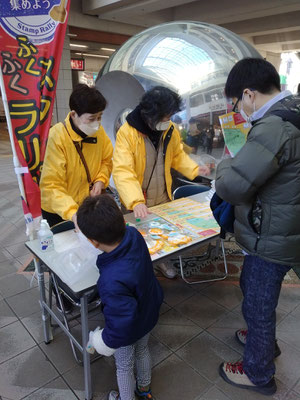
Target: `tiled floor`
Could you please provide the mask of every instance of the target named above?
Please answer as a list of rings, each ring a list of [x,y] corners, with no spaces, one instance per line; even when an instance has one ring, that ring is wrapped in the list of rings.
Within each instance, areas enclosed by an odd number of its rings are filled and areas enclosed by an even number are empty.
[[[30,275],[17,273],[22,264],[29,256],[23,244],[25,239],[24,224],[16,180],[12,166],[11,158],[6,155],[9,150],[8,143],[3,148],[1,139],[0,164],[0,187],[1,191],[0,206],[0,399],[5,400],[63,400],[84,399],[83,384],[83,369],[74,362],[68,341],[62,333],[57,330],[53,343],[44,345],[38,300],[39,296],[36,281],[30,286]],[[264,396],[234,388],[226,383],[218,376],[218,366],[224,360],[235,361],[241,358],[243,349],[234,339],[234,331],[244,325],[240,310],[242,297],[238,284],[227,282],[189,286],[178,279],[174,281],[161,280],[165,295],[165,302],[162,307],[160,320],[152,333],[150,342],[153,359],[153,391],[155,400],[260,400]],[[283,286],[278,308],[278,320],[277,337],[283,354],[276,360],[278,391],[272,398],[279,400],[300,400],[300,287]],[[99,400],[105,399],[108,391],[116,386],[114,363],[113,358],[103,358],[92,364],[92,374],[94,399]],[[100,311],[94,311],[90,317],[90,327],[94,328],[103,322]],[[79,335],[80,329],[78,321],[74,321],[73,328]]]

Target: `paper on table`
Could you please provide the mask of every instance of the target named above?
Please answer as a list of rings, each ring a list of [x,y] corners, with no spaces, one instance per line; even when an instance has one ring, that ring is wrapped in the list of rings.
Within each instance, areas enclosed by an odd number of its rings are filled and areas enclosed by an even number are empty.
[[[54,261],[57,266],[59,266],[59,277],[66,283],[72,285],[84,279],[88,275],[92,273],[94,274],[96,269],[98,271],[96,264],[97,258],[101,251],[93,246],[81,232],[76,233],[75,231],[71,230],[54,235],[54,244],[56,253],[54,257]]]
[[[67,230],[69,231],[62,232],[54,235],[54,242],[55,252],[60,253],[71,249],[80,246],[80,242],[78,236],[74,230]]]
[[[77,233],[81,248],[85,251],[98,256],[98,255],[102,253],[102,251],[96,248],[93,245],[81,231],[80,231]]]
[[[55,264],[60,266],[59,271],[59,276],[66,284],[72,285],[83,280],[90,274],[94,274],[97,269],[96,262],[98,256],[89,252],[85,252],[81,247],[71,249],[58,253],[54,256],[54,260]]]

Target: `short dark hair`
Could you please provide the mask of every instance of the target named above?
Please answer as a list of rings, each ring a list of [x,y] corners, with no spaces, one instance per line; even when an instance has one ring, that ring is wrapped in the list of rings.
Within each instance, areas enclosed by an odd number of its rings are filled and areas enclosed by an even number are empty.
[[[142,117],[148,125],[152,128],[166,116],[171,116],[181,110],[181,97],[175,92],[165,87],[161,86],[156,86],[144,94],[140,102],[141,114]]]
[[[103,95],[94,87],[90,87],[85,84],[79,84],[75,86],[75,87],[71,95],[69,100],[69,104],[70,110],[74,110],[79,116],[85,113],[95,114],[105,109],[107,102]]]
[[[118,243],[123,239],[125,232],[125,223],[124,218],[119,208],[114,200],[108,194],[102,194],[94,197],[90,196],[85,199],[77,211],[77,222],[78,226],[84,235],[89,239],[95,240],[102,244],[111,245]]]
[[[243,91],[247,88],[255,90],[263,94],[270,94],[274,92],[274,90],[281,90],[280,83],[280,77],[274,66],[266,60],[259,58],[244,58],[235,64],[229,73],[225,87],[225,94],[227,98],[232,98],[234,97],[238,98],[242,96]]]

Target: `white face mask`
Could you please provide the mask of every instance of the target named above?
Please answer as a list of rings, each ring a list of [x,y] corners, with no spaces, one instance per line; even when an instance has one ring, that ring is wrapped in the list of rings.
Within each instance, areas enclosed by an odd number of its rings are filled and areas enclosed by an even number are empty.
[[[169,119],[168,121],[162,122],[157,123],[155,129],[158,131],[163,131],[167,130],[171,121]]]
[[[253,111],[251,115],[252,116],[248,116],[244,110],[243,107],[244,93],[242,99],[241,104],[240,115],[242,116],[244,120],[250,124],[251,124],[251,120],[253,120],[252,115],[253,117],[253,112],[254,114],[256,110],[255,103],[254,101],[253,105]]]
[[[245,112],[243,109],[243,108],[241,105],[240,114],[245,121],[248,122],[249,122],[249,117]]]
[[[84,133],[88,136],[92,136],[94,134],[99,130],[100,126],[100,122],[98,121],[93,121],[95,122],[87,123],[82,123],[78,124],[78,128]]]

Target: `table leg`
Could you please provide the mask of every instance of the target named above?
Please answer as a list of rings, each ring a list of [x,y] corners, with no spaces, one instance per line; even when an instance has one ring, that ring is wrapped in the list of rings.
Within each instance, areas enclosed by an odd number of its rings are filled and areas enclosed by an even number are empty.
[[[218,257],[220,248],[220,243],[221,239],[219,236],[216,240],[215,248],[214,252],[214,256],[217,257]]]
[[[88,330],[88,312],[87,295],[83,295],[81,298],[81,313],[82,335],[83,358],[84,375],[85,395],[85,400],[92,400],[91,379],[90,356],[90,354],[86,350],[86,346],[88,342],[89,331]]]
[[[44,277],[44,272],[42,266],[41,268],[40,260],[34,257],[34,261],[35,269],[37,272],[38,283],[40,296],[40,303],[42,314],[42,321],[44,334],[45,344],[49,344],[52,339],[53,339],[52,332],[50,325],[50,316],[46,309],[45,309],[44,305],[46,302],[45,284]]]

